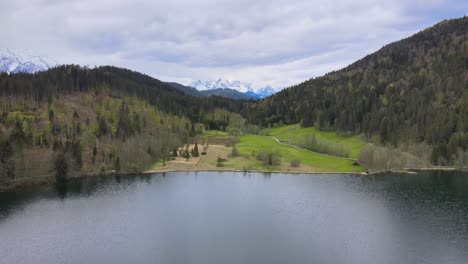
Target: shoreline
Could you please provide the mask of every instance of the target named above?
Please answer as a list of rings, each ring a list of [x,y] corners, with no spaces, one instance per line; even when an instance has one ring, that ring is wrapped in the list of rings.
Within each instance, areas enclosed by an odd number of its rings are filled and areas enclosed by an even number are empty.
[[[290,174],[297,174],[295,175],[304,174],[308,175],[331,174],[352,175],[375,176],[387,173],[417,174],[418,172],[431,171],[449,171],[468,172],[468,168],[442,167],[430,167],[426,168],[415,168],[393,169],[389,169],[370,172],[334,172],[330,171],[318,172],[302,172],[292,171],[270,170],[247,170],[225,169],[201,169],[172,169],[168,168],[153,170],[147,170],[139,172],[137,171],[122,171],[118,172],[114,171],[98,172],[93,172],[71,177],[65,180],[68,181],[87,177],[106,176],[116,176],[147,175],[177,172],[220,172],[261,173]],[[4,184],[0,184],[0,193],[10,191],[28,188],[32,188],[38,186],[51,184],[56,182],[54,175],[47,175],[49,176],[32,177],[20,179]]]

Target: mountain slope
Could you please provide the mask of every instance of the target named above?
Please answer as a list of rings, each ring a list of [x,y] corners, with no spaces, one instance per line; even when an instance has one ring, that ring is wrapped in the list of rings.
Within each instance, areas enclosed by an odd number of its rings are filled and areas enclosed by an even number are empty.
[[[39,71],[44,71],[58,64],[51,59],[42,57],[35,55],[30,52],[23,52],[21,53],[12,51],[7,49],[5,50],[0,49],[0,72],[15,73],[21,72],[32,73]]]
[[[240,99],[248,100],[257,99],[261,99],[256,94],[242,93],[236,90],[227,88],[219,88],[215,89],[199,91],[202,96],[211,96],[213,95],[228,98],[239,100]]]
[[[396,144],[400,142],[425,142],[435,146],[432,158],[435,163],[451,163],[458,148],[468,150],[468,17],[445,21],[403,40],[390,44],[343,69],[302,83],[284,90],[268,98],[256,107],[254,119],[271,124],[279,122],[292,123],[302,122],[303,126],[311,126],[358,134],[362,133],[370,137],[377,136],[383,144]]]
[[[182,91],[184,94],[194,96],[201,96],[203,95],[199,91],[192,87],[187,86],[174,82],[165,82],[169,85],[180,91]]]
[[[157,107],[164,112],[188,117],[194,121],[198,121],[200,111],[211,111],[217,108],[226,109],[233,112],[247,112],[248,101],[234,100],[217,96],[205,97],[196,97],[188,95],[168,84],[150,76],[126,69],[109,66],[103,66],[91,69],[74,65],[62,65],[35,74],[19,73],[9,75],[5,73],[0,73],[0,97],[10,97],[20,101],[43,101],[61,94],[69,94],[77,92],[88,92],[97,89],[108,89],[117,96],[126,95],[135,96]]]
[[[40,71],[44,71],[52,67],[57,66],[56,62],[49,58],[45,58],[34,54],[31,52],[14,52],[8,49],[2,50],[0,48],[0,72],[13,73],[34,73]],[[227,88],[221,88],[199,91],[192,87],[173,82],[168,82],[166,83],[187,95],[194,96],[210,96],[214,95],[226,98],[237,99],[259,99],[263,97],[261,95],[249,92],[250,93],[243,93],[233,89]]]
[[[168,82],[166,83],[187,95],[196,96],[210,96],[214,95],[226,98],[237,99],[259,99],[269,95],[273,92],[272,87],[266,87],[259,90],[259,93],[254,93],[252,88],[249,85],[248,87],[236,80],[235,82],[219,83],[219,87],[207,89],[200,89],[198,90],[192,87],[173,82]],[[14,52],[8,49],[4,50],[0,49],[0,72],[13,73],[33,73],[46,70],[57,65],[52,59],[43,57],[36,55],[31,52]],[[240,87],[249,92],[242,92],[229,87],[239,88]]]

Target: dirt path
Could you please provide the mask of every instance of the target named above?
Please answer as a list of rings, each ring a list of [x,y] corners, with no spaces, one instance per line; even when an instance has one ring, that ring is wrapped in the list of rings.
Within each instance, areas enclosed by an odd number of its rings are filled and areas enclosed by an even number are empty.
[[[291,147],[305,151],[311,152],[319,155],[331,157],[340,158],[354,161],[356,159],[351,158],[343,157],[332,155],[322,153],[314,151],[309,150],[304,148],[299,147],[295,145],[289,144],[281,141],[277,138],[273,136],[269,136],[278,142],[280,144]]]

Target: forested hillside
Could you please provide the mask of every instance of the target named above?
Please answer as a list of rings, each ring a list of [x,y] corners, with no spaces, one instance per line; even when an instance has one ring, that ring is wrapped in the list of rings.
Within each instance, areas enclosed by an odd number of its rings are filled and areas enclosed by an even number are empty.
[[[190,142],[197,133],[201,133],[201,126],[219,130],[232,130],[246,125],[245,119],[235,112],[244,113],[249,106],[247,101],[235,101],[218,97],[203,98],[188,96],[168,85],[148,76],[127,70],[111,67],[103,67],[91,69],[68,65],[33,74],[0,74],[0,180],[19,179],[33,175],[37,176],[54,174],[60,178],[78,175],[111,171],[141,171],[147,169],[157,161],[165,160],[174,150]]]
[[[115,96],[130,95],[139,97],[156,106],[162,111],[183,116],[187,116],[192,120],[198,120],[203,111],[209,111],[219,107],[228,109],[235,112],[246,112],[249,105],[247,101],[234,101],[229,99],[214,96],[205,98],[200,98],[184,95],[184,93],[168,84],[143,74],[125,69],[107,66],[90,69],[74,65],[64,65],[46,71],[33,74],[21,73],[9,75],[5,73],[0,73],[0,96],[11,98],[12,102],[21,103],[29,107],[33,107],[35,103],[45,101],[58,94],[68,94],[76,92],[86,92],[102,88],[102,86],[108,87],[110,92]]]
[[[443,165],[450,164],[459,151],[468,149],[468,17],[440,22],[439,23],[408,38],[391,44],[341,70],[329,73],[322,77],[315,78],[284,90],[255,105],[256,109],[253,118],[265,124],[302,122],[303,126],[313,126],[323,129],[365,135],[369,138],[376,137],[379,143],[397,145],[403,142],[425,142],[433,146],[432,161]]]

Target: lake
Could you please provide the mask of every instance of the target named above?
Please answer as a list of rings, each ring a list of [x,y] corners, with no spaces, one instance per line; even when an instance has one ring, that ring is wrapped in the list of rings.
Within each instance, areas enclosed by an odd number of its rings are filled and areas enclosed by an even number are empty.
[[[226,172],[176,172],[155,175],[93,177],[73,180],[63,184],[0,193],[0,263],[229,263],[360,263],[468,263],[468,173],[454,172],[421,172],[417,174],[389,174],[372,176],[328,174],[305,175]]]

